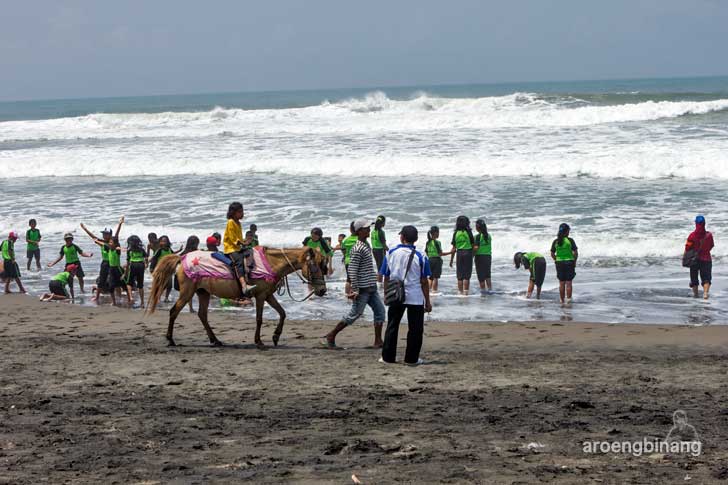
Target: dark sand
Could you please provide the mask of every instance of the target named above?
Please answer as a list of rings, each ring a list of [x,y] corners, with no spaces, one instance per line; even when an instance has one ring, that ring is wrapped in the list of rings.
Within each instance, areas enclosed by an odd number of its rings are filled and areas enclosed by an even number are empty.
[[[656,325],[615,325],[572,323],[428,324],[423,355],[429,364],[415,368],[377,363],[378,352],[370,348],[371,326],[363,321],[342,333],[339,343],[350,348],[342,352],[317,349],[318,339],[333,322],[287,322],[281,346],[264,352],[253,348],[253,322],[227,312],[211,313],[211,323],[227,347],[211,348],[197,319],[185,312],[175,333],[179,348],[165,347],[165,312],[146,318],[140,311],[40,303],[27,296],[0,296],[0,483],[163,483],[244,482],[351,483],[353,473],[365,484],[397,483],[728,483],[728,326],[696,327]],[[671,427],[672,412],[683,408],[703,440],[702,456],[652,453],[641,456],[582,453],[585,440],[637,440],[664,437]],[[263,337],[269,343],[274,322],[267,322]],[[529,442],[544,445],[529,450]]]

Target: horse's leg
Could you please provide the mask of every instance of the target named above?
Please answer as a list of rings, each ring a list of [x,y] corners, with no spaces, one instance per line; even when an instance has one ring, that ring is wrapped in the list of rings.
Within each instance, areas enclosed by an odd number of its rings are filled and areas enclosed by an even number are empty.
[[[279,314],[279,322],[275,330],[272,338],[275,346],[277,346],[281,335],[283,330],[284,323],[286,316],[285,310],[283,308],[276,298],[274,294],[269,295],[265,301]]]
[[[257,347],[262,350],[266,348],[261,339],[261,329],[263,321],[263,310],[265,302],[265,297],[262,295],[256,295],[256,329],[255,334],[254,341]]]
[[[196,285],[193,281],[186,279],[180,282],[180,290],[178,299],[169,311],[169,322],[167,334],[166,336],[169,346],[174,346],[176,345],[173,339],[173,330],[175,321],[181,311],[190,300],[194,294]]]
[[[223,346],[222,342],[218,340],[208,322],[208,311],[210,300],[210,293],[204,290],[197,290],[198,300],[198,316],[204,327],[211,344],[215,346]]]

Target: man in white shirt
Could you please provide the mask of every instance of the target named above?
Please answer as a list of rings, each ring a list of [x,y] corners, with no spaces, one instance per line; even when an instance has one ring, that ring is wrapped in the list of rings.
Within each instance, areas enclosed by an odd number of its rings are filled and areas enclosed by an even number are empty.
[[[389,306],[388,315],[388,323],[386,329],[381,361],[387,363],[396,363],[396,350],[399,326],[405,311],[407,312],[408,325],[407,344],[404,362],[410,365],[422,364],[423,360],[419,358],[423,337],[425,312],[431,312],[432,308],[429,295],[429,285],[428,278],[431,274],[429,260],[420,252],[416,250],[414,245],[418,238],[418,232],[415,226],[404,226],[400,232],[400,238],[401,244],[389,251],[382,265],[381,272],[384,276],[384,285],[385,293],[390,280],[404,281],[405,295],[404,304],[396,303]],[[414,255],[409,270],[407,268],[413,251]]]

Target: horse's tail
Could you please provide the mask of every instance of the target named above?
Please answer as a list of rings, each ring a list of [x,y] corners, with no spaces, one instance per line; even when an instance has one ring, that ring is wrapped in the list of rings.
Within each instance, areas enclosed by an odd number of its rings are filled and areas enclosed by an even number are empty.
[[[153,281],[148,300],[146,312],[148,314],[154,313],[163,292],[166,288],[169,280],[175,272],[178,264],[180,263],[180,256],[173,254],[164,257],[158,262],[153,273]]]

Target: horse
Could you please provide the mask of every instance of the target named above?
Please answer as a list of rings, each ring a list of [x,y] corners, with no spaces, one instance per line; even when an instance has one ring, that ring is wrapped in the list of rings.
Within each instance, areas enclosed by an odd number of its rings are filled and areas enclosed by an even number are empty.
[[[305,247],[298,249],[283,249],[263,248],[271,268],[275,275],[275,281],[271,282],[260,279],[254,279],[249,282],[257,286],[251,291],[256,303],[256,320],[255,343],[259,349],[265,349],[260,334],[263,321],[263,307],[266,302],[279,314],[279,321],[272,338],[273,344],[277,346],[282,333],[286,314],[283,308],[276,298],[275,294],[283,278],[292,273],[300,270],[313,289],[312,293],[319,297],[326,294],[326,285],[324,277],[327,271],[326,259],[320,251]],[[166,255],[157,265],[153,274],[153,281],[146,313],[153,314],[170,279],[175,272],[179,286],[179,297],[169,312],[169,322],[166,337],[169,346],[176,346],[173,336],[174,323],[179,314],[196,293],[199,300],[198,316],[206,332],[210,342],[214,346],[224,345],[215,335],[208,322],[208,310],[211,294],[223,298],[235,299],[241,296],[239,284],[236,279],[203,278],[197,282],[187,277],[180,262],[180,257],[176,255]]]

